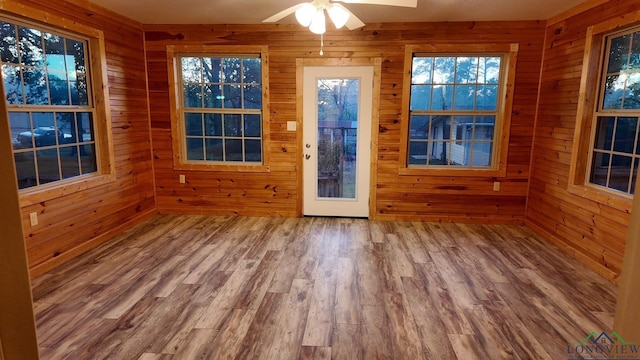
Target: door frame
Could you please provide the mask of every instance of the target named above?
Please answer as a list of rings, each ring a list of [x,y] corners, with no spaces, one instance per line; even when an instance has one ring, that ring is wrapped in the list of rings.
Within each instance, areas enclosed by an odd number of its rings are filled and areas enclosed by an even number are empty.
[[[304,67],[309,66],[373,66],[373,78],[371,124],[371,148],[369,198],[369,219],[375,219],[376,207],[376,195],[378,151],[379,120],[381,73],[381,69],[382,59],[378,57],[373,58],[351,58],[347,59],[331,58],[296,58],[296,122],[297,128],[296,135],[297,149],[296,153],[297,159],[296,163],[297,167],[297,198],[296,213],[298,217],[303,217],[303,202],[304,198],[303,187],[303,158],[304,154],[303,137],[303,93]]]

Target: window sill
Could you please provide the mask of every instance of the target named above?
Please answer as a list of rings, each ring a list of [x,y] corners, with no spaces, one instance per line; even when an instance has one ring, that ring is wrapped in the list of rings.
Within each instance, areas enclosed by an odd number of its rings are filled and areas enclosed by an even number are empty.
[[[265,173],[269,173],[271,170],[269,165],[250,165],[215,163],[209,163],[205,164],[199,163],[174,163],[174,170],[199,171],[210,171],[233,172],[242,172]]]
[[[399,169],[399,175],[415,176],[426,175],[431,176],[464,177],[506,177],[506,170],[494,169],[453,169],[445,168],[441,169],[424,167],[404,167]]]
[[[24,207],[51,200],[57,198],[69,195],[85,190],[113,182],[116,180],[115,174],[97,175],[93,174],[44,185],[34,188],[24,189],[19,191],[20,199],[20,206]]]
[[[588,185],[569,184],[567,189],[569,193],[595,201],[600,204],[606,205],[625,212],[630,213],[632,208],[633,199],[632,198],[606,189]]]

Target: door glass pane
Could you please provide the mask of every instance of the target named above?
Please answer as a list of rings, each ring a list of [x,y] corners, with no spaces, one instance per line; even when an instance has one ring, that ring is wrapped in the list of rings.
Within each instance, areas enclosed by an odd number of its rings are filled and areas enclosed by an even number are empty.
[[[317,142],[318,146],[317,179],[317,198],[332,198],[355,199],[356,191],[356,168],[358,117],[359,79],[318,79],[317,84],[317,107],[318,121]]]

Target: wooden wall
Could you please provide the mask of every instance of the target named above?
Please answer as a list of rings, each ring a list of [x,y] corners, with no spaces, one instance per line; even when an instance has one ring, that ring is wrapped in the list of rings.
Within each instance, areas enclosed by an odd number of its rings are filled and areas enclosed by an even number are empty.
[[[623,208],[594,201],[588,198],[571,194],[567,191],[576,118],[587,27],[640,9],[638,0],[619,0],[606,3],[570,17],[551,21],[547,27],[538,112],[527,211],[527,225],[572,255],[615,282],[620,273],[629,218],[630,206]]]
[[[146,75],[144,56],[143,33],[141,25],[95,6],[83,0],[60,1],[40,0],[10,0],[20,4],[102,30],[105,38],[112,127],[115,152],[116,181],[100,186],[21,208],[30,267],[35,274],[54,266],[126,229],[131,223],[155,212],[152,158],[151,154]],[[32,227],[28,224],[30,212],[38,212],[39,225]]]
[[[378,57],[382,58],[380,121],[379,130],[374,136],[379,136],[375,214],[378,219],[401,219],[495,223],[524,223],[525,208],[538,81],[544,34],[544,22],[521,22],[397,24],[370,25],[355,31],[331,31],[325,34],[324,58],[357,58]],[[296,120],[296,58],[318,58],[320,38],[297,25],[145,25],[146,44],[150,90],[151,120],[157,184],[157,205],[160,212],[292,216],[300,215],[296,198],[302,194],[297,188],[298,178],[297,160],[300,155],[295,133],[286,131],[286,122]],[[466,43],[519,43],[520,47],[517,69],[507,176],[498,180],[502,182],[501,192],[493,192],[494,178],[482,177],[476,178],[398,175],[400,149],[404,51],[405,44],[451,44]],[[271,119],[270,173],[210,172],[173,171],[166,52],[166,45],[212,45],[267,45],[269,49],[270,69]],[[187,184],[179,184],[178,174],[186,174]]]

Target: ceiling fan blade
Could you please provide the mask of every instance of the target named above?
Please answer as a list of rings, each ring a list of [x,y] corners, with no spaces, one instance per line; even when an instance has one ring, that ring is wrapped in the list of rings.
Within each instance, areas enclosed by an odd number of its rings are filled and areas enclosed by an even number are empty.
[[[290,7],[266,19],[261,22],[269,23],[276,22],[291,14],[293,14],[299,7],[303,5],[303,3],[301,3]]]
[[[393,6],[408,7],[417,8],[417,0],[333,0],[338,1],[345,3],[352,4],[363,4],[384,5]]]
[[[336,3],[331,4],[336,7],[339,7],[348,13],[349,13],[349,17],[345,25],[349,30],[353,30],[364,26],[365,24],[356,16],[349,10],[345,7],[343,5]]]

